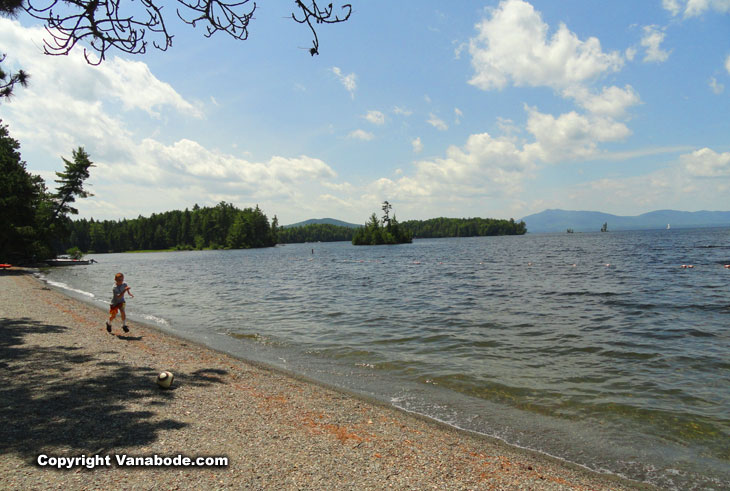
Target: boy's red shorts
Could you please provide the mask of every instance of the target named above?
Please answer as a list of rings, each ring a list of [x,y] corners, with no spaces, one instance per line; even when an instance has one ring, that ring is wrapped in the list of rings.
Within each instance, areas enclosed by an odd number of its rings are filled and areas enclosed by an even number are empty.
[[[110,304],[109,314],[116,314],[120,309],[124,311],[125,302],[121,302],[123,303],[115,304]]]

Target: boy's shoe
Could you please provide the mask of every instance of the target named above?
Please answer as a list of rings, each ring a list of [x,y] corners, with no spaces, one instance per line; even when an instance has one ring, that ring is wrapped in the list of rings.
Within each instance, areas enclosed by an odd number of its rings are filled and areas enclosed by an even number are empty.
[[[129,329],[127,325],[126,324],[122,326],[123,331],[126,333],[130,332],[129,331]]]
[[[112,331],[112,327],[110,323],[108,322],[106,322],[106,328],[107,332],[111,333]]]

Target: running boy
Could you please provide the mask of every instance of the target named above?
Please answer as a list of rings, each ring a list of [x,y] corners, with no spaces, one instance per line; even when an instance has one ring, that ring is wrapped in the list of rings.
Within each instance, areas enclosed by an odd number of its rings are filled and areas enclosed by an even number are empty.
[[[111,323],[116,316],[118,311],[120,311],[123,325],[122,328],[125,333],[129,332],[129,328],[126,324],[125,303],[124,296],[127,292],[131,298],[135,297],[130,293],[130,288],[124,281],[124,275],[118,272],[115,276],[115,285],[113,289],[113,297],[110,306],[110,315],[109,319],[106,323],[106,329],[110,334],[112,327]]]

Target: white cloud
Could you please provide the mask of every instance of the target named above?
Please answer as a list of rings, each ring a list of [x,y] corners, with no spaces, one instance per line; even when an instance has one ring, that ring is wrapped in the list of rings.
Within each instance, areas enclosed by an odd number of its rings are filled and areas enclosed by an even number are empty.
[[[149,133],[142,139],[135,135],[135,124],[164,114],[162,127],[167,116],[200,117],[200,111],[165,82],[158,80],[145,63],[112,58],[97,67],[89,66],[81,54],[73,52],[65,57],[47,57],[38,48],[39,40],[45,31],[39,28],[25,28],[13,21],[0,18],[0,46],[13,46],[3,66],[21,67],[31,73],[32,78],[29,87],[20,89],[11,101],[3,103],[3,120],[10,126],[13,136],[21,141],[24,149],[31,149],[44,159],[46,155],[54,156],[50,165],[61,165],[59,155],[68,156],[73,148],[84,145],[96,165],[87,182],[95,195],[78,203],[82,215],[100,218],[114,218],[190,206],[194,203],[213,204],[223,199],[246,207],[259,202],[267,212],[285,207],[302,211],[315,210],[321,215],[327,208],[323,204],[317,205],[311,197],[322,193],[328,184],[336,186],[336,172],[322,160],[304,155],[291,157],[277,155],[258,161],[251,161],[229,153],[209,149],[199,142],[184,138],[168,143]],[[49,171],[30,166],[30,170],[48,175]],[[276,207],[264,208],[267,204],[278,203]]]
[[[139,109],[157,117],[159,108],[172,108],[181,113],[202,118],[202,113],[192,104],[186,100],[167,83],[156,78],[145,63],[114,57],[95,67],[88,65],[83,56],[78,50],[72,52],[67,56],[56,57],[44,55],[38,47],[46,33],[41,27],[24,28],[16,21],[0,18],[0,46],[14,46],[8,53],[7,65],[19,66],[32,75],[30,87],[17,92],[19,98],[30,92],[42,92],[53,86],[56,93],[67,95],[82,103],[93,104],[100,99],[108,99],[120,102],[125,110]]]
[[[597,38],[591,37],[582,41],[562,23],[557,30],[548,40],[548,26],[530,4],[522,0],[503,0],[492,12],[491,18],[482,20],[477,26],[477,36],[471,40],[469,49],[475,74],[469,83],[485,90],[505,87],[510,81],[517,86],[546,86],[556,88],[563,88],[583,83],[607,72],[620,70],[624,61],[618,52],[604,53]]]
[[[689,154],[682,155],[680,159],[686,169],[691,175],[701,177],[730,177],[730,152],[718,153],[708,148],[703,148]]]
[[[383,125],[385,122],[385,116],[382,112],[375,110],[369,110],[364,117],[366,120],[373,124],[379,125]]]
[[[662,0],[663,7],[675,16],[682,12],[685,18],[699,16],[709,10],[713,10],[720,13],[725,13],[730,12],[730,0]]]
[[[664,8],[672,13],[672,15],[678,15],[682,8],[678,0],[662,0],[662,3]]]
[[[419,153],[423,151],[423,144],[420,138],[421,137],[417,137],[411,142],[413,149],[414,153]]]
[[[400,177],[396,180],[382,178],[373,182],[370,187],[370,194],[377,196],[386,195],[402,201],[411,201],[415,211],[433,200],[444,200],[449,201],[473,198],[477,196],[497,195],[506,196],[519,190],[524,179],[529,178],[535,166],[525,158],[525,154],[511,141],[505,138],[493,138],[488,133],[470,135],[463,147],[451,146],[447,149],[445,157],[414,162],[415,171],[413,175]]]
[[[557,207],[566,207],[574,209],[590,209],[595,207],[595,203],[600,203],[603,210],[610,210],[618,214],[635,215],[638,210],[670,209],[696,210],[717,208],[717,196],[726,195],[730,190],[730,153],[719,154],[709,149],[705,148],[681,156],[678,162],[667,162],[665,167],[648,174],[629,177],[603,178],[584,183],[579,186],[571,184],[569,188],[558,189],[554,191],[555,200],[544,203],[544,208]]]
[[[430,118],[426,121],[435,128],[441,131],[445,131],[448,130],[448,125],[442,120],[432,113],[430,113],[429,117]]]
[[[723,93],[725,88],[724,84],[718,82],[715,77],[711,77],[710,82],[709,80],[709,85],[713,92],[713,93],[718,94],[718,95]]]
[[[604,87],[601,93],[596,94],[583,87],[573,87],[563,91],[564,96],[574,99],[579,105],[593,114],[606,116],[614,118],[625,117],[628,108],[641,103],[640,97],[630,85],[626,85],[623,89],[615,86],[608,87]]]
[[[631,132],[625,125],[604,116],[582,115],[573,111],[556,117],[548,114],[541,113],[535,108],[527,108],[528,120],[527,129],[535,138],[535,142],[525,145],[525,151],[529,158],[551,163],[591,157],[597,154],[599,142],[617,141],[626,138]]]
[[[365,141],[369,141],[373,139],[374,139],[374,135],[371,133],[361,129],[357,129],[348,134],[348,138],[355,139],[357,139]]]
[[[342,71],[339,67],[332,67],[331,70],[336,76],[340,82],[346,89],[350,94],[353,99],[357,87],[356,76],[353,72],[345,76]]]
[[[654,25],[644,26],[643,30],[644,34],[639,44],[647,50],[643,62],[663,62],[668,59],[670,52],[660,48],[661,44],[664,40],[665,36],[664,30]]]

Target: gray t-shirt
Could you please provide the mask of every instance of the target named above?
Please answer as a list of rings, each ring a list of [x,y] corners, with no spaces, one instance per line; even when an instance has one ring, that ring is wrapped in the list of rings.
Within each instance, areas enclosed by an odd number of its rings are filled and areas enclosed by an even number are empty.
[[[111,301],[111,305],[116,305],[125,302],[124,297],[122,295],[127,287],[127,283],[124,283],[120,285],[115,285],[113,289],[113,297]]]

